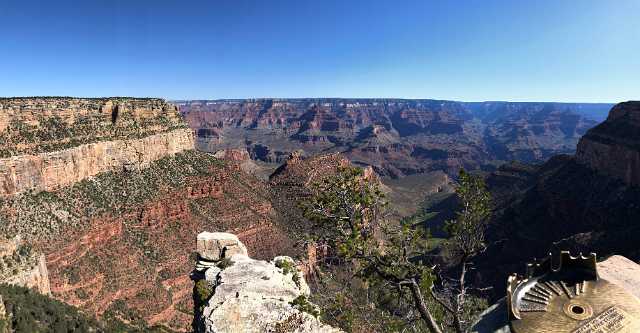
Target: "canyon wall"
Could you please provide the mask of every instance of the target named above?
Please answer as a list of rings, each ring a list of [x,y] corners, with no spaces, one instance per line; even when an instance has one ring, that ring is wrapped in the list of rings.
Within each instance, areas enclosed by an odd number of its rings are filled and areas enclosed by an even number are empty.
[[[51,295],[49,276],[44,254],[34,251],[28,244],[24,243],[20,235],[9,239],[0,240],[0,283],[15,285],[23,287],[32,288],[45,295]]]
[[[502,161],[516,160],[540,163],[557,153],[573,153],[579,138],[597,123],[588,116],[594,110],[606,113],[612,105],[602,104],[528,103],[492,102],[471,103],[437,100],[371,99],[265,99],[252,100],[178,101],[180,111],[197,134],[196,145],[199,150],[214,152],[230,148],[247,149],[252,159],[272,163],[282,163],[290,153],[300,149],[308,156],[330,152],[343,152],[354,164],[372,166],[378,174],[397,178],[412,174],[443,170],[454,176],[461,167],[472,169],[482,168],[491,170]]]
[[[51,98],[15,98],[0,100],[0,156],[5,157],[0,160],[0,196],[8,196],[29,191],[52,191],[107,171],[146,167],[152,161],[193,148],[193,135],[181,120],[176,107],[158,99],[137,99],[121,98],[99,99]]]
[[[193,149],[193,138],[192,131],[188,129],[177,129],[169,132],[151,135],[140,139],[106,141],[86,144],[58,151],[42,153],[35,155],[21,155],[0,159],[0,196],[12,195],[31,190],[36,191],[52,191],[75,183],[103,172],[147,167],[153,161],[187,150]]]
[[[611,111],[606,121],[589,131],[579,142],[576,154],[577,161],[601,173],[621,180],[630,185],[640,186],[640,102],[627,102],[616,105]]]
[[[87,313],[106,319],[121,320],[141,328],[157,325],[180,331],[188,331],[191,321],[191,285],[188,277],[191,267],[190,253],[195,249],[190,237],[204,229],[235,232],[257,258],[285,254],[294,255],[292,241],[282,227],[278,214],[272,206],[267,184],[242,170],[249,167],[245,154],[236,154],[232,151],[221,159],[194,150],[193,132],[182,119],[175,106],[160,99],[114,98],[87,99],[79,98],[36,97],[0,99],[0,234],[12,237],[19,234],[25,244],[13,248],[6,246],[6,262],[0,260],[0,280],[36,288]]]

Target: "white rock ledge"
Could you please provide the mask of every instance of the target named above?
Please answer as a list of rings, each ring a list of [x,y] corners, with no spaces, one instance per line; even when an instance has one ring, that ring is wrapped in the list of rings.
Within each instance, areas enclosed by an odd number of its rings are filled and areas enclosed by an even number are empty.
[[[341,332],[341,330],[323,324],[313,315],[301,311],[290,304],[297,297],[310,295],[310,290],[304,279],[303,274],[297,270],[294,260],[288,257],[277,257],[270,262],[248,258],[245,246],[233,234],[204,232],[198,235],[197,244],[199,260],[192,278],[197,281],[204,279],[215,291],[206,303],[202,312],[196,311],[195,328],[197,332],[217,333],[286,332],[308,333],[313,332]],[[206,267],[210,263],[219,262],[226,257],[232,261],[232,265],[222,269],[214,265]],[[283,268],[276,267],[276,262],[289,262],[289,271],[285,275]]]

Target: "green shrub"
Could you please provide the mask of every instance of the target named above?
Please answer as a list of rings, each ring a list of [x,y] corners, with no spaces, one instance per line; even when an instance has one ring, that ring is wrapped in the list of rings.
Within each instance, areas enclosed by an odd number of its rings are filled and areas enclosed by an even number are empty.
[[[233,266],[234,262],[229,258],[222,258],[216,265],[217,267],[223,270],[231,266]]]
[[[303,312],[305,312],[310,314],[315,317],[318,317],[320,313],[316,306],[310,303],[305,295],[300,295],[292,301],[290,303],[293,307]]]

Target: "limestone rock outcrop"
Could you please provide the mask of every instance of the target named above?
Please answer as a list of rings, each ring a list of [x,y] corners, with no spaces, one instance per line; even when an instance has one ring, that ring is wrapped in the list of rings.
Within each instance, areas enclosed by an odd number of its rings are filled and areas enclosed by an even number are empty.
[[[620,179],[629,185],[640,186],[640,101],[619,103],[611,111],[606,121],[588,131],[584,137],[579,142],[576,154],[577,161],[603,174]]]
[[[13,238],[0,241],[0,283],[20,286],[34,289],[45,295],[51,295],[49,276],[46,263],[45,255],[34,251],[31,247],[23,242],[20,236],[16,236]]]
[[[138,169],[146,167],[153,161],[187,150],[193,149],[193,139],[190,129],[179,129],[171,132],[152,135],[139,139],[107,141],[87,144],[53,152],[42,153],[35,155],[21,155],[8,158],[0,159],[0,197],[18,194],[29,190],[40,191],[52,191],[107,171]]]
[[[280,256],[269,262],[251,259],[247,254],[246,249],[235,235],[226,233],[211,233],[205,232],[198,235],[197,241],[198,261],[191,278],[196,282],[194,290],[195,315],[194,322],[194,331],[199,332],[215,333],[257,332],[340,332],[340,330],[323,324],[317,319],[318,311],[315,306],[307,301],[310,291],[301,273],[296,267],[294,260],[289,257]]]

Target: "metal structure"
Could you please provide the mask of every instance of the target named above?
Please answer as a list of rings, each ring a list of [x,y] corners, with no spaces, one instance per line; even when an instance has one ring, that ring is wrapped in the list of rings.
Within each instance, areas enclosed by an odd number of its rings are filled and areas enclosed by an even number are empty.
[[[526,276],[512,275],[508,278],[507,295],[507,307],[511,330],[515,333],[559,333],[563,332],[580,333],[609,333],[614,332],[625,333],[640,332],[640,300],[619,287],[598,277],[595,252],[585,257],[581,254],[575,258],[565,251],[561,253],[555,264],[551,254],[544,259],[527,264]]]

